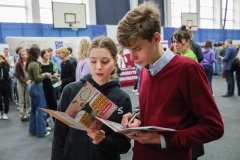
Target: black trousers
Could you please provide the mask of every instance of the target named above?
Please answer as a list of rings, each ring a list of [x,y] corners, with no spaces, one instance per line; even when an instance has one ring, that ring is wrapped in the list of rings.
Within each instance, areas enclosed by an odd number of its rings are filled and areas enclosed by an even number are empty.
[[[8,113],[9,109],[9,89],[4,89],[0,88],[0,111],[5,113],[6,115]],[[3,105],[3,100],[4,102],[4,108]]]

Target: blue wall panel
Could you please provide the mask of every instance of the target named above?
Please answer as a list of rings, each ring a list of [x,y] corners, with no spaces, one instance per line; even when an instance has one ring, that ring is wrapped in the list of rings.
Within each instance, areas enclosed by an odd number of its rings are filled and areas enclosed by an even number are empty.
[[[22,26],[22,28],[23,36],[30,37],[42,37],[43,35],[42,28],[42,24],[32,23],[31,24],[27,23],[23,23]]]
[[[61,30],[59,29],[54,29],[52,24],[44,24],[42,25],[43,29],[42,27],[43,33],[43,37],[59,37],[60,33]]]
[[[1,41],[2,39],[1,43],[5,43],[5,37],[8,36],[24,36],[23,34],[22,27],[22,23],[0,23],[1,27]]]
[[[98,27],[93,27],[93,35],[94,37],[93,38],[97,36],[101,36],[99,35],[103,36],[106,36],[107,34],[106,30],[106,26],[104,25],[98,25]]]
[[[78,31],[74,31],[70,29],[55,29],[52,24],[28,23],[0,23],[0,43],[5,43],[5,40],[6,36],[39,37],[73,37],[88,36],[92,39],[97,36],[102,35],[107,35],[106,30],[106,26],[104,25],[88,25],[86,29],[79,29]],[[240,40],[240,30],[233,30],[213,29],[198,29],[198,31],[194,32],[193,31],[194,37],[194,41],[199,43],[201,44],[204,42],[209,39],[213,41],[213,43],[216,42],[222,41],[223,43],[226,39],[239,40]],[[176,28],[164,27],[163,29],[164,35],[164,39],[161,40],[168,40],[170,46],[171,42],[171,35],[178,29]]]

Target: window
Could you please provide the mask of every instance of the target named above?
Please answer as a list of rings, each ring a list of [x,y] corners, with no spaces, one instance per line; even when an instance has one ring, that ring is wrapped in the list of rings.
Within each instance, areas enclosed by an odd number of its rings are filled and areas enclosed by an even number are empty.
[[[41,23],[48,24],[52,24],[53,23],[52,10],[53,9],[46,9],[42,8],[41,10],[40,8],[40,17]]]
[[[213,0],[201,0],[200,3],[200,28],[213,28],[214,17],[213,10]]]
[[[26,5],[25,0],[1,0],[0,3],[0,5],[16,6],[25,6]]]
[[[213,28],[213,20],[202,19],[200,20],[201,28]]]
[[[25,23],[27,18],[26,17],[26,13],[25,4],[26,6],[25,0],[10,0],[12,1],[6,0],[0,0],[0,22],[10,22]]]
[[[233,18],[233,0],[228,0],[227,7],[226,17],[225,18],[226,4],[226,0],[222,0],[222,26],[224,26],[224,19],[225,21],[225,29],[233,29],[233,23],[234,25]]]
[[[53,22],[52,11],[52,1],[50,0],[39,0],[40,14],[40,19],[41,23],[50,24],[54,23]]]
[[[180,27],[182,25],[181,22],[181,13],[183,12],[187,13],[185,12],[190,12],[190,4],[189,0],[173,0],[171,1],[172,19],[172,27]]]
[[[26,12],[25,8],[9,7],[0,7],[0,21],[3,22],[13,22],[24,23],[28,22],[26,20]]]

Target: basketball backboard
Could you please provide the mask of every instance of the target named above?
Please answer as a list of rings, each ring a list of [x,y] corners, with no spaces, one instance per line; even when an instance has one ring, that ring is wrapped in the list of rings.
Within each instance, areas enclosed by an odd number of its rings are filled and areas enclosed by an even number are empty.
[[[65,3],[56,2],[52,2],[53,23],[55,29],[56,28],[72,28],[73,30],[73,26],[74,24],[74,28],[78,29],[79,28],[86,28],[86,5],[84,4]]]
[[[181,25],[186,25],[187,29],[189,29],[193,31],[197,31],[198,27],[198,14],[196,13],[183,13],[182,11],[181,16]]]

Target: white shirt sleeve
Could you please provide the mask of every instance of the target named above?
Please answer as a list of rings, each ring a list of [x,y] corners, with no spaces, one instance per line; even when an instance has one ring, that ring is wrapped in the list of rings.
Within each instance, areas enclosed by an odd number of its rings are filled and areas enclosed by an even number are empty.
[[[160,139],[161,147],[162,149],[166,149],[166,141],[163,135],[160,134]]]

